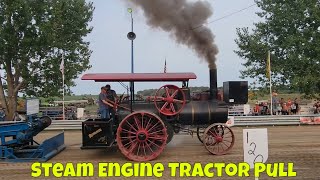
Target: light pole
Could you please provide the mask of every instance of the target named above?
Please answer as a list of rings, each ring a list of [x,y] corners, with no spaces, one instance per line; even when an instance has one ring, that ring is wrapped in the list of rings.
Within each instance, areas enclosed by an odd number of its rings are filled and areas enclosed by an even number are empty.
[[[133,23],[132,8],[128,8],[128,12],[130,13],[131,17],[131,32],[128,33],[127,36],[128,39],[131,40],[131,73],[134,73],[134,65],[133,58],[134,60],[133,55],[133,41],[136,37],[136,35],[133,31]],[[132,103],[134,100],[134,83],[132,80],[130,83],[130,92],[131,102],[130,100],[131,112],[132,110]]]
[[[131,32],[128,33],[127,36],[130,41],[131,39],[131,73],[134,73],[134,65],[133,58],[134,60],[133,55],[133,41],[136,37],[136,35],[133,31],[133,22],[132,9],[130,8],[128,8],[128,12],[130,13],[131,17]]]

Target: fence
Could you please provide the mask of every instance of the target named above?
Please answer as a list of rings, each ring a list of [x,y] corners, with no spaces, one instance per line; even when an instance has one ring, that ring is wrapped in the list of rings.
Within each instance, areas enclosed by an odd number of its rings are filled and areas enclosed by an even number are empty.
[[[41,107],[40,110],[40,114],[43,116],[48,116],[53,120],[62,120],[63,118],[63,114],[62,107]],[[74,107],[67,107],[65,111],[65,119],[76,119],[76,108]]]
[[[304,124],[300,122],[300,118],[303,117],[309,117],[313,118],[315,117],[319,117],[319,114],[318,116],[312,115],[287,115],[283,116],[235,116],[234,119],[234,126],[271,126],[292,125],[300,125]],[[83,120],[53,120],[52,124],[47,128],[45,129],[48,130],[80,130],[82,125]]]

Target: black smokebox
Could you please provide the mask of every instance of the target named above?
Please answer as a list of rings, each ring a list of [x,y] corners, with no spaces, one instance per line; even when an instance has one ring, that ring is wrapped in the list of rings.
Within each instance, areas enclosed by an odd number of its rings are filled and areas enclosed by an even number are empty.
[[[217,69],[210,69],[209,73],[210,79],[210,99],[212,100],[216,100],[217,98],[218,91],[217,84]]]

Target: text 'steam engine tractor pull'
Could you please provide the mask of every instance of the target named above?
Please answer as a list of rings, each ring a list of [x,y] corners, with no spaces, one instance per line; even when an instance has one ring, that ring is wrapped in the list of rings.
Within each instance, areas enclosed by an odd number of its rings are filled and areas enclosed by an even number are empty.
[[[124,156],[131,160],[138,161],[148,161],[157,158],[165,148],[166,144],[170,142],[174,133],[178,133],[181,130],[186,130],[191,133],[194,132],[184,127],[197,127],[197,134],[199,139],[210,153],[217,155],[223,155],[230,151],[234,144],[234,135],[232,131],[226,124],[228,117],[228,105],[233,104],[243,104],[247,103],[248,97],[248,85],[247,81],[234,81],[224,82],[223,91],[223,98],[218,98],[217,77],[217,73],[216,69],[211,69],[209,73],[210,75],[210,88],[208,92],[203,92],[196,95],[197,98],[191,96],[188,84],[190,79],[197,79],[194,73],[115,73],[85,74],[81,80],[93,80],[97,82],[130,82],[130,98],[126,101],[122,101],[112,102],[116,108],[116,115],[114,120],[115,126],[113,127],[117,145]],[[105,143],[98,141],[105,136],[108,125],[108,121],[100,119],[89,119],[83,122],[82,126],[83,142],[82,149],[89,148],[107,147]],[[182,87],[180,88],[174,85],[165,85],[159,88],[154,96],[146,99],[135,100],[134,95],[134,82],[152,82],[160,81],[165,82],[182,82]],[[201,128],[206,127],[202,135]]]

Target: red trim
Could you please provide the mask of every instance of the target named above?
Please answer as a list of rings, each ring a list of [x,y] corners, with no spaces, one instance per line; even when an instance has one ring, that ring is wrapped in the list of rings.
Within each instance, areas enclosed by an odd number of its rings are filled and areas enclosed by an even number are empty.
[[[96,73],[94,74],[87,74],[83,75],[81,79],[84,80],[93,80],[97,82],[101,82],[124,81],[186,81],[191,79],[195,79],[198,77],[193,73],[132,73],[134,74],[128,73]]]

